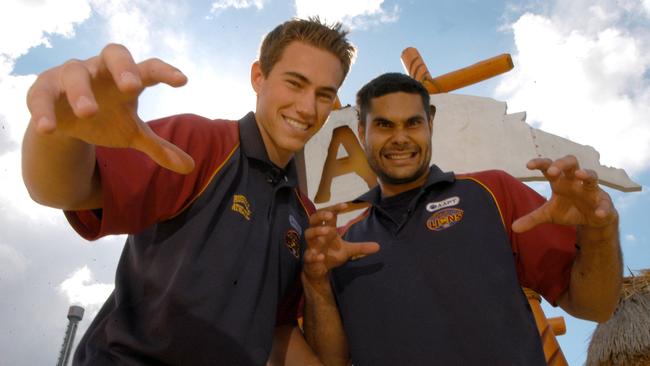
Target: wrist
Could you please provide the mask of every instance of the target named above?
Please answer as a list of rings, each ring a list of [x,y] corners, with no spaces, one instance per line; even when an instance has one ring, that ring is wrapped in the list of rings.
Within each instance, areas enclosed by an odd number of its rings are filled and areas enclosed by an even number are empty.
[[[303,286],[305,297],[312,298],[320,298],[327,297],[331,296],[332,290],[329,276],[329,272],[324,274],[325,275],[311,276],[303,271],[301,274],[301,279]]]
[[[603,226],[593,227],[595,226],[581,225],[577,226],[577,231],[579,246],[583,248],[591,243],[601,243],[618,242],[619,232],[619,228],[618,215],[616,215],[609,223]]]
[[[301,280],[304,286],[307,286],[317,288],[326,286],[329,287],[329,271],[325,272],[317,273],[310,273],[304,270],[301,273]]]

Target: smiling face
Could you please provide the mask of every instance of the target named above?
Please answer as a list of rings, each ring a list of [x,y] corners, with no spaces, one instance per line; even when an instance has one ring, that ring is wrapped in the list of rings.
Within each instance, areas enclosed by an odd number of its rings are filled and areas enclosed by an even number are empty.
[[[365,126],[359,123],[359,135],[365,151],[368,162],[379,178],[383,196],[391,196],[415,188],[423,184],[427,178],[431,156],[431,141],[432,121],[428,117],[420,95],[402,92],[395,92],[371,99],[365,120]]]
[[[257,94],[256,118],[268,155],[272,162],[281,167],[285,166],[294,154],[303,148],[306,143],[323,125],[333,106],[337,91],[343,80],[344,74],[341,62],[335,55],[327,51],[296,40],[287,46],[278,60],[267,75],[263,74],[258,61],[252,65],[251,82]]]

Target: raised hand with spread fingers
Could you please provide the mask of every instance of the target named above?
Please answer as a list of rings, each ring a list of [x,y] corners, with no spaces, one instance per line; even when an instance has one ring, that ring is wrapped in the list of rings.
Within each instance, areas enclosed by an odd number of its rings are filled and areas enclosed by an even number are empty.
[[[101,203],[101,191],[94,173],[95,167],[94,145],[118,148],[131,148],[142,151],[163,167],[184,174],[189,173],[194,167],[194,160],[179,148],[158,136],[137,115],[138,97],[145,88],[161,83],[176,87],[184,85],[188,80],[179,70],[158,59],[150,59],[136,64],[130,53],[124,46],[112,44],[105,47],[99,55],[85,60],[72,60],[41,73],[28,92],[27,105],[31,114],[30,124],[25,135],[23,149],[23,169],[25,182],[30,193],[35,200],[51,206],[69,209],[82,208],[97,208]]]
[[[567,156],[554,161],[546,158],[539,158],[529,161],[527,165],[529,169],[539,169],[550,183],[552,192],[550,199],[545,204],[514,222],[512,227],[515,232],[523,232],[543,223],[553,223],[563,225],[575,225],[605,229],[609,226],[618,224],[618,215],[608,194],[599,187],[597,174],[593,170],[581,169],[577,158],[573,156]]]
[[[544,158],[533,159],[526,165],[530,169],[539,169],[550,182],[552,194],[549,200],[543,205],[515,221],[512,226],[514,232],[523,232],[543,223],[551,223],[563,225],[576,226],[578,233],[576,246],[578,251],[572,267],[569,288],[558,298],[557,303],[567,312],[577,317],[599,321],[604,321],[610,318],[616,306],[622,279],[622,258],[619,240],[618,225],[618,214],[609,195],[599,187],[597,174],[593,170],[581,169],[578,160],[573,156],[567,156],[554,161]]]
[[[305,232],[307,246],[304,256],[304,263],[302,278],[305,300],[304,320],[305,338],[326,365],[349,365],[349,358],[347,340],[329,281],[330,270],[343,264],[349,260],[353,260],[376,252],[380,249],[378,244],[373,242],[351,243],[342,239],[338,232],[336,225],[338,214],[346,209],[347,205],[344,203],[322,210],[310,215],[310,227]]]

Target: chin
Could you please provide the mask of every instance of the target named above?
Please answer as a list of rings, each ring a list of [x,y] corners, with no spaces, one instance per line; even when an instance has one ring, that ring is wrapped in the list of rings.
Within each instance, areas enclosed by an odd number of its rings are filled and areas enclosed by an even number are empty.
[[[281,148],[286,151],[289,151],[293,153],[296,153],[303,149],[307,142],[302,140],[295,139],[290,141],[286,141],[282,144]]]
[[[410,183],[418,179],[419,175],[415,174],[407,175],[394,175],[383,172],[378,176],[383,182],[394,185],[405,184]]]
[[[427,167],[422,166],[415,169],[409,171],[393,172],[381,170],[378,175],[383,182],[394,185],[410,183],[419,179],[428,171]]]

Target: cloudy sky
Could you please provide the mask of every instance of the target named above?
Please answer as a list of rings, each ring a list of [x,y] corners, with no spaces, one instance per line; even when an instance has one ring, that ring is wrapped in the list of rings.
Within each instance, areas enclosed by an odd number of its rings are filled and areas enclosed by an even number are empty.
[[[647,214],[650,197],[650,0],[586,0],[524,1],[477,0],[397,1],[367,0],[343,1],[211,0],[189,2],[178,0],[5,0],[0,3],[0,205],[0,359],[0,365],[47,365],[56,361],[66,325],[67,308],[71,304],[82,304],[87,312],[79,330],[83,332],[111,289],[124,237],[109,237],[90,244],[77,237],[59,211],[32,204],[22,183],[20,169],[20,144],[29,117],[24,101],[27,89],[39,72],[73,58],[83,59],[97,54],[106,42],[124,43],[138,61],[155,55],[181,68],[189,78],[189,84],[179,90],[159,86],[143,94],[140,113],[146,119],[187,111],[215,118],[239,118],[254,107],[254,95],[249,85],[249,68],[263,34],[282,21],[294,16],[319,15],[329,20],[342,20],[352,31],[350,38],[359,48],[359,56],[339,94],[343,104],[353,103],[354,92],[367,80],[385,71],[403,71],[399,56],[404,47],[417,46],[434,77],[505,52],[512,53],[516,68],[507,74],[455,92],[488,97],[508,102],[509,112],[526,111],[529,125],[595,148],[601,153],[601,163],[625,169],[632,179],[643,186],[642,192],[624,194],[610,190],[621,215],[621,238],[626,268],[633,270],[650,267],[650,221]],[[580,364],[586,359],[586,348],[594,324],[567,317],[568,334],[559,338],[570,364]],[[549,316],[564,315],[559,310],[546,307]]]

